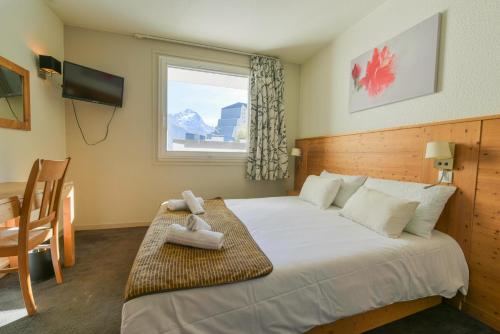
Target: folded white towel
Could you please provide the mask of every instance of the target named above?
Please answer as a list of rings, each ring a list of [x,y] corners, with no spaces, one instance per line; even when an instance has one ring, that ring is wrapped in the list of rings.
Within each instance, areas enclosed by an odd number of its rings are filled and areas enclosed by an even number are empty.
[[[205,212],[202,205],[197,201],[195,196],[194,195],[191,190],[187,190],[183,192],[182,191],[182,196],[186,203],[190,211],[194,214],[200,214]]]
[[[196,215],[192,214],[190,214],[187,219],[187,223],[186,225],[188,229],[192,231],[205,230],[211,231],[212,229],[210,225],[204,220],[200,217]]]
[[[169,211],[176,211],[189,210],[188,206],[185,200],[181,199],[171,199],[169,200],[168,200],[166,205]],[[204,199],[200,197],[196,197],[196,199],[200,204],[202,207],[204,204]]]
[[[223,245],[224,241],[224,235],[223,233],[205,230],[191,231],[185,227],[181,225],[177,224],[173,224],[168,226],[166,230],[166,242],[183,245],[206,249],[221,249]]]

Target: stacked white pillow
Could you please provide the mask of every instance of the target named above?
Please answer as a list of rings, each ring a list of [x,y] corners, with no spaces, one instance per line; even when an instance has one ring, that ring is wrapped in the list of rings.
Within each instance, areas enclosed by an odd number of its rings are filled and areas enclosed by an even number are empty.
[[[331,173],[325,170],[319,175],[322,177],[326,177],[342,179],[342,183],[339,191],[334,201],[334,205],[338,207],[342,208],[353,194],[364,184],[367,178],[366,176],[356,176]]]
[[[314,175],[307,176],[307,178],[303,186],[299,195],[299,199],[300,199],[313,204],[321,208],[321,209],[325,209],[332,205],[333,202],[338,193],[342,183],[342,179],[330,178],[326,178]]]
[[[382,235],[392,238],[399,238],[404,228],[412,218],[419,203],[415,201],[410,201],[389,195],[379,191],[367,188],[366,186],[362,186],[347,202],[342,210],[339,211],[339,214],[369,228]]]
[[[300,193],[299,198],[325,209],[333,204],[342,208],[340,214],[381,234],[394,238],[399,237],[403,230],[416,235],[429,238],[447,202],[456,190],[454,186],[436,185],[426,189],[427,184],[380,179],[331,173],[323,171],[320,176],[310,175],[306,180]]]
[[[364,185],[368,188],[382,192],[392,196],[411,201],[416,201],[420,203],[416,209],[414,215],[404,230],[410,233],[427,238],[430,237],[432,232],[448,200],[456,190],[456,187],[452,186],[435,185],[435,186],[425,189],[426,184],[388,180],[372,178],[368,178]]]

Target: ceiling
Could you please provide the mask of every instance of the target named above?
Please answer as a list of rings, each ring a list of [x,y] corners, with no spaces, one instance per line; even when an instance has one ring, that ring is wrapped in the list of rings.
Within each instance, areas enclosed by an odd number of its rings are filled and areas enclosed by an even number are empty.
[[[379,6],[384,0],[139,0],[46,0],[47,3],[63,21],[67,25],[118,33],[130,34],[137,33],[153,35],[251,52],[276,56],[293,63],[302,63],[331,41],[335,36]]]

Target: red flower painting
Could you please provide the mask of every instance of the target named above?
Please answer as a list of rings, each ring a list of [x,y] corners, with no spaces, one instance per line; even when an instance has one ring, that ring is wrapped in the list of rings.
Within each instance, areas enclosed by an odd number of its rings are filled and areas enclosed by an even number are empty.
[[[378,96],[388,87],[394,82],[396,77],[394,71],[395,54],[390,52],[386,45],[380,52],[378,48],[374,49],[371,60],[368,61],[364,78],[358,79],[361,74],[361,65],[355,64],[352,70],[352,76],[356,90],[363,88],[366,90],[369,96]]]
[[[353,68],[351,73],[354,84],[355,89],[358,91],[360,90],[361,86],[359,83],[359,77],[361,73],[361,68],[359,64],[355,64]]]
[[[356,64],[355,64],[352,71],[352,78],[355,80],[357,80],[359,77],[361,73],[361,69],[360,65]]]
[[[345,75],[349,96],[349,112],[356,112],[373,108],[404,100],[436,93],[437,76],[439,61],[440,29],[440,14],[436,14],[402,33],[374,47],[369,48],[363,53],[352,59]]]

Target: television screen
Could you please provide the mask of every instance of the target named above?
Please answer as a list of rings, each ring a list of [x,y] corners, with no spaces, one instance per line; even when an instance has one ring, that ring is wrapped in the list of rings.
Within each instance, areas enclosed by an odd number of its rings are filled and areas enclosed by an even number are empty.
[[[0,67],[0,98],[5,98],[9,97],[22,96],[23,87],[22,83],[22,79],[20,75],[7,69],[3,67]]]
[[[122,105],[124,78],[65,61],[64,60],[63,75],[63,97],[73,99],[77,99],[92,102],[121,107]]]

